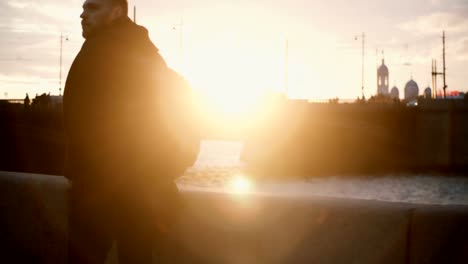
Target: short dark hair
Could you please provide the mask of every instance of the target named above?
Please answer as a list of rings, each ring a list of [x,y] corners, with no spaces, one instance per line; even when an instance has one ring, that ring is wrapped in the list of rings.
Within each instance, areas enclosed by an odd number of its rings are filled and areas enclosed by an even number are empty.
[[[128,13],[128,1],[126,0],[112,0],[112,2],[115,2],[113,3],[122,7],[125,14],[126,16]]]

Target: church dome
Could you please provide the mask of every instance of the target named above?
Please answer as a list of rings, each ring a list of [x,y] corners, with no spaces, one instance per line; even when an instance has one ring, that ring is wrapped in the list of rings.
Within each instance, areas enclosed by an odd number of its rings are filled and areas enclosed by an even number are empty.
[[[389,93],[389,71],[387,67],[384,62],[384,59],[382,59],[382,64],[377,70],[377,94],[380,95],[388,95]]]
[[[389,68],[385,65],[384,60],[383,58],[382,61],[382,65],[378,68],[378,72],[379,76],[381,74],[388,75],[389,70],[387,69]]]
[[[414,100],[418,98],[419,92],[419,88],[417,83],[412,79],[410,81],[409,80],[405,86],[405,99],[408,101]]]
[[[399,89],[395,86],[391,89],[390,96],[391,94],[391,98],[398,99],[399,99]]]
[[[432,98],[432,89],[429,87],[428,87],[424,90],[424,94],[425,98],[429,99]]]

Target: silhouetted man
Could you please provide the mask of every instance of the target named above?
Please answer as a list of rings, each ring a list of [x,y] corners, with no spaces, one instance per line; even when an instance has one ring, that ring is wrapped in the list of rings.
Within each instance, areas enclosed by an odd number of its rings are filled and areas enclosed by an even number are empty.
[[[158,50],[150,40],[146,29],[133,23],[127,16],[127,0],[85,0],[81,14],[84,43],[69,72],[64,93],[64,112],[66,129],[68,137],[68,147],[65,174],[72,184],[69,195],[69,236],[68,257],[69,263],[104,263],[112,244],[115,239],[120,264],[151,263],[153,241],[155,237],[164,238],[170,236],[170,225],[179,209],[179,197],[177,188],[173,181],[178,176],[194,161],[193,155],[184,160],[180,146],[165,122],[167,118],[168,95],[175,93],[169,90],[167,78],[175,73],[168,69]]]

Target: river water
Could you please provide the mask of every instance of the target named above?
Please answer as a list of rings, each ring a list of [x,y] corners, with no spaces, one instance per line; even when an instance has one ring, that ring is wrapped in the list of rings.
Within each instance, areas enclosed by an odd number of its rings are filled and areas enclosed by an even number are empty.
[[[245,164],[241,163],[240,156],[244,143],[237,141],[203,141],[199,156],[194,166],[187,171],[177,182],[180,188],[187,188],[218,191],[232,191],[233,186],[240,186],[235,182],[242,177],[241,187],[246,185],[245,191],[249,192],[276,195],[301,196],[319,196],[400,202],[427,204],[461,204],[468,205],[468,177],[459,177],[432,175],[381,175],[377,177],[363,177],[350,175],[346,177],[315,177],[310,179],[283,181],[257,181],[244,173]]]

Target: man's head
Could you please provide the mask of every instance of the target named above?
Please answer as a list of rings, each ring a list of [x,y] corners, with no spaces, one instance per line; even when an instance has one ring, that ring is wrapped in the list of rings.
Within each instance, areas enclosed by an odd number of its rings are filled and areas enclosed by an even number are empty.
[[[117,19],[127,15],[128,5],[127,0],[86,0],[83,5],[83,11],[80,16],[82,20],[82,34],[84,38],[88,38],[90,36],[98,29],[103,26],[107,25],[111,23]]]

